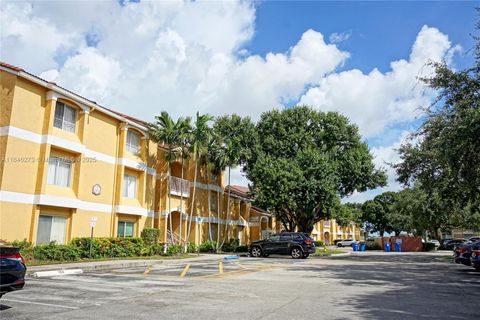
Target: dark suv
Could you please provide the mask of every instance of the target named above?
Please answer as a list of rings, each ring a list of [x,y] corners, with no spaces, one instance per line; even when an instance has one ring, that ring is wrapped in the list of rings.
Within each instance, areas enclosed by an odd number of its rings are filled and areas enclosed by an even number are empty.
[[[249,248],[250,255],[254,257],[267,257],[271,254],[280,254],[291,255],[293,259],[306,258],[311,254],[315,252],[315,241],[306,235],[306,234],[298,232],[282,232],[282,233],[271,235],[268,239],[252,242]]]

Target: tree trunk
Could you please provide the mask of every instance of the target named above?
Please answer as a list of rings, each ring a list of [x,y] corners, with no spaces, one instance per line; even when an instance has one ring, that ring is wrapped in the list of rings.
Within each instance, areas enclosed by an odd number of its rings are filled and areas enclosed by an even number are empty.
[[[197,176],[198,162],[198,158],[195,162],[194,184],[193,187],[192,198],[190,214],[189,219],[189,223],[187,236],[184,250],[186,254],[187,248],[187,242],[189,242],[190,232],[191,234],[191,228],[193,213],[195,206],[195,196],[196,186]],[[198,220],[196,223],[198,224]]]
[[[180,222],[179,237],[180,245],[183,241],[182,229],[183,223],[183,193],[184,173],[184,167],[183,148],[182,151],[182,155],[181,153],[182,160],[181,169],[182,167],[181,177],[181,181],[180,202]]]
[[[168,213],[170,225],[169,230],[170,228],[170,239],[172,244],[174,243],[173,232],[172,218],[171,209],[171,164],[169,161],[168,174],[168,184],[169,188],[168,189],[169,193],[168,198]]]
[[[217,237],[215,247],[215,251],[218,252],[219,250],[219,246],[220,238],[220,192],[217,188]]]
[[[211,206],[210,201],[211,197],[210,192],[210,172],[208,168],[207,169],[207,190],[208,194],[207,198],[208,204],[208,238],[212,243],[211,228]]]
[[[227,198],[227,208],[226,217],[225,230],[225,234],[222,240],[222,244],[221,244],[220,248],[222,248],[225,241],[228,236],[229,217],[230,215],[230,204],[231,184],[230,186],[231,180],[231,166],[229,166],[228,173],[228,184],[229,188]]]

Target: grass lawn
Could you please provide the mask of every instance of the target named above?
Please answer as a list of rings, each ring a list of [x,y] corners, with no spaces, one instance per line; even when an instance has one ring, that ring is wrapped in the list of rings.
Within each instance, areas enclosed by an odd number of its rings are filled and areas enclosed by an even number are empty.
[[[183,255],[178,255],[164,256],[160,255],[152,256],[144,256],[128,257],[108,258],[88,259],[84,259],[72,261],[61,261],[39,260],[27,260],[26,263],[27,267],[30,266],[38,266],[42,265],[61,264],[76,263],[89,262],[106,261],[125,260],[163,260],[182,259],[189,258],[198,255],[196,254],[181,254]]]
[[[323,248],[317,248],[315,255],[330,255],[346,253],[345,251],[336,249],[328,249],[328,248],[324,250]]]

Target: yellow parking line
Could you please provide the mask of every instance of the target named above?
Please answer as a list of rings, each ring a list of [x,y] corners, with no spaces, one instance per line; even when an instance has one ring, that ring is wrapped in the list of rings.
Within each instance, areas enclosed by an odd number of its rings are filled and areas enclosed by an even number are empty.
[[[184,268],[185,269],[181,272],[180,277],[183,278],[185,276],[189,269],[190,265],[191,264],[187,264]]]
[[[219,261],[219,274],[223,274],[224,273],[223,270],[223,262],[221,261]]]
[[[142,274],[147,275],[151,272],[152,268],[153,267],[148,267],[144,272],[144,273]]]

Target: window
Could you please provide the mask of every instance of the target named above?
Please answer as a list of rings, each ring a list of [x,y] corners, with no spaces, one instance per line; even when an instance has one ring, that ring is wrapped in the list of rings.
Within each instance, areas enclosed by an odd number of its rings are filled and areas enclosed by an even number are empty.
[[[139,152],[139,140],[140,142],[139,136],[135,133],[131,131],[127,131],[126,149],[130,152],[136,154]]]
[[[126,174],[124,174],[123,193],[123,197],[134,198],[136,198],[137,181],[137,177],[132,175]]]
[[[70,187],[70,181],[72,162],[69,160],[55,156],[51,156],[49,159],[48,170],[48,176],[47,183],[51,185],[56,185],[66,187]]]
[[[76,114],[76,110],[73,108],[62,103],[57,101],[56,105],[54,121],[54,126],[63,130],[75,133]]]
[[[214,212],[217,212],[218,208],[217,198],[217,194],[213,192],[210,192],[210,210]]]
[[[66,224],[66,217],[54,216],[44,215],[40,215],[39,218],[38,228],[37,235],[37,244],[47,244],[54,241],[58,244],[65,244]]]
[[[278,235],[273,235],[269,237],[268,240],[276,242],[280,240],[280,236]]]
[[[134,223],[132,222],[124,221],[120,221],[119,220],[118,225],[117,237],[133,237]]]
[[[280,237],[280,241],[288,241],[292,240],[292,236],[290,235],[281,235]]]

